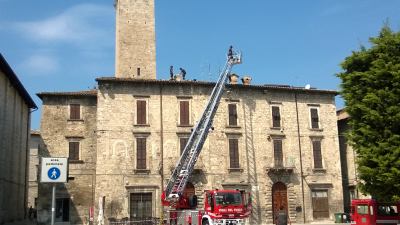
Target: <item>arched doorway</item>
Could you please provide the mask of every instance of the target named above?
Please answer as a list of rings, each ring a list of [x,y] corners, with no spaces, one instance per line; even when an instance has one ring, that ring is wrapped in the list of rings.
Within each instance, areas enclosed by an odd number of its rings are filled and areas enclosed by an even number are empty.
[[[190,182],[189,181],[186,185],[185,190],[184,188],[183,196],[188,198],[189,197],[193,195],[195,195],[195,189],[194,185]]]
[[[281,207],[283,207],[286,211],[288,214],[288,205],[287,192],[287,188],[285,184],[281,182],[278,182],[274,184],[272,188],[272,197],[273,217],[273,223],[276,223],[275,219]]]

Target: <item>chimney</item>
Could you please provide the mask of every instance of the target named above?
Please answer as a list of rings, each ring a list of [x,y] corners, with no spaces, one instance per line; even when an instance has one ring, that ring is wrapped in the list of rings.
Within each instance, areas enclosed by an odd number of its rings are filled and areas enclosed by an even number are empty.
[[[238,75],[233,73],[234,74],[230,74],[229,77],[229,83],[232,84],[237,84],[238,82],[239,75],[238,77]]]
[[[249,75],[245,75],[241,80],[242,80],[243,85],[250,85],[252,79]]]

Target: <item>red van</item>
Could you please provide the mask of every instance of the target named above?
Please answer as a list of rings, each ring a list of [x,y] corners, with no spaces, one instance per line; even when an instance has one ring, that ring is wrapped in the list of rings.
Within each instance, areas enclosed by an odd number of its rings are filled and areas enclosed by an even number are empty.
[[[361,225],[400,225],[400,216],[399,212],[400,208],[400,202],[396,203],[380,203],[373,199],[354,199],[351,203],[351,216],[352,224]]]

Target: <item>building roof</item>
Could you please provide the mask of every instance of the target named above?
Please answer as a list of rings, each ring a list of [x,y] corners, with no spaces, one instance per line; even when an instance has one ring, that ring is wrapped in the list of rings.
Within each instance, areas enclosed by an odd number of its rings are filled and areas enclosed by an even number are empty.
[[[40,136],[41,135],[39,130],[31,130],[30,133],[32,135],[36,135]]]
[[[127,78],[105,77],[100,77],[95,80],[100,83],[105,82],[116,82],[125,83],[125,82],[141,84],[149,84],[172,85],[189,85],[208,86],[213,87],[215,84],[215,82],[211,82],[191,80],[184,80],[180,81],[174,80],[165,80],[147,79]],[[287,85],[268,84],[260,85],[254,85],[232,84],[228,84],[228,86],[249,89],[274,90],[294,91],[310,93],[320,93],[336,95],[339,93],[333,90],[322,90],[313,88],[307,89],[303,87],[298,87]],[[97,97],[97,89],[93,89],[89,90],[68,92],[45,92],[37,93],[37,95],[41,100],[45,96],[63,96],[86,97]]]
[[[338,110],[337,109],[336,115],[337,113],[337,119],[338,121],[348,119],[350,117],[348,113],[346,112],[345,108],[343,108]]]
[[[103,82],[123,82],[140,83],[151,84],[174,85],[179,85],[186,84],[204,86],[214,86],[216,82],[211,82],[192,80],[184,80],[180,81],[174,80],[165,80],[147,79],[127,78],[105,77],[100,77],[95,80],[100,83]],[[320,93],[338,95],[338,92],[334,90],[325,90],[317,89],[313,88],[307,89],[303,87],[298,87],[287,85],[266,84],[262,85],[257,84],[257,85],[230,84],[229,84],[230,87],[234,87],[250,89],[259,89],[266,90],[271,89],[276,90],[295,91],[313,93]]]
[[[7,62],[1,53],[0,54],[0,69],[6,76],[10,81],[13,86],[15,87],[18,92],[22,97],[29,108],[34,109],[38,108],[37,107],[35,103],[29,94],[20,81],[17,76]]]
[[[89,90],[80,91],[70,92],[45,92],[37,93],[37,96],[41,99],[43,99],[44,96],[67,96],[84,97],[97,97],[97,91],[96,89],[93,89]]]

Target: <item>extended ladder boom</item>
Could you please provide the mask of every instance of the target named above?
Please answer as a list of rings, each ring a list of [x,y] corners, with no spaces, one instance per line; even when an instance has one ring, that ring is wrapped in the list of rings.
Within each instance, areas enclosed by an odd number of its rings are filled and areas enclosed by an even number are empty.
[[[232,54],[231,48],[224,68],[220,74],[218,81],[212,91],[210,98],[207,103],[206,107],[199,122],[197,123],[190,136],[186,146],[174,170],[165,190],[165,198],[169,199],[181,196],[196,162],[201,151],[210,129],[221,98],[223,93],[228,76],[230,73],[233,66],[241,63],[241,54]]]

